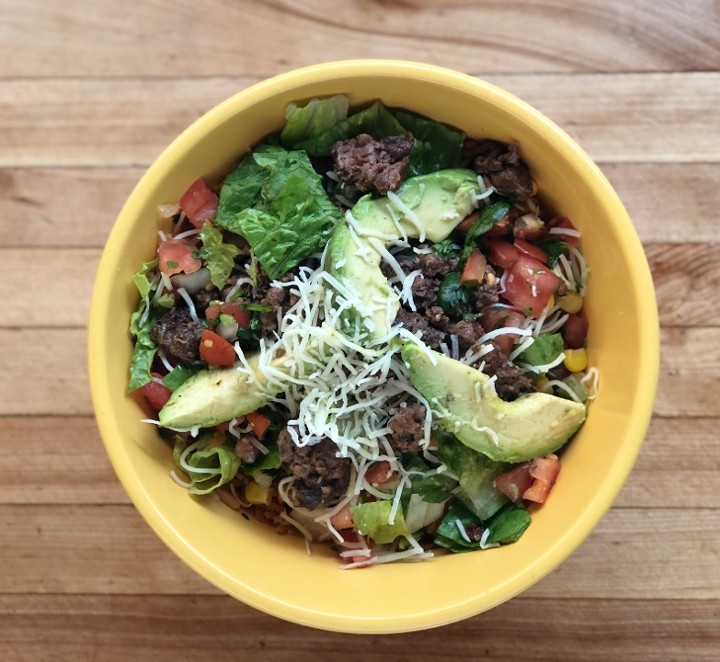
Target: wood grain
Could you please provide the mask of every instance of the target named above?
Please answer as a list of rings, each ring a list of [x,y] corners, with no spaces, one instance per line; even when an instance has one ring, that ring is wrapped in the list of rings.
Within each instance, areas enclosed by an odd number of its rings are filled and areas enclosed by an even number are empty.
[[[12,281],[16,274],[27,272],[25,283],[27,289],[11,289],[6,296],[7,309],[0,323],[0,327],[55,327],[84,326],[87,319],[92,286],[101,254],[100,249],[68,248],[61,251],[52,248],[24,249],[0,249],[0,282]],[[653,274],[662,326],[720,326],[720,316],[711,313],[720,309],[720,264],[715,246],[706,244],[646,244],[645,249]],[[36,296],[28,297],[27,290],[34,292]],[[33,265],[33,269],[27,270],[27,265]]]
[[[616,0],[598,5],[590,0],[575,3],[569,12],[561,3],[543,2],[474,3],[470,0],[434,2],[423,0],[396,2],[354,0],[344,3],[342,12],[332,0],[254,2],[250,1],[197,3],[187,0],[171,3],[135,2],[129,12],[113,5],[68,0],[48,11],[41,0],[8,2],[0,33],[3,54],[0,77],[77,76],[127,76],[142,72],[144,76],[187,75],[195,76],[234,75],[239,62],[245,69],[266,75],[317,62],[357,57],[414,58],[470,72],[556,71],[695,70],[719,67],[718,17],[709,17],[702,3],[691,3],[681,12],[670,0],[654,3],[626,3]],[[32,31],[35,45],[24,57],[7,57],[28,46],[22,36]],[[92,44],[92,58],[86,57],[88,39]]]
[[[24,417],[4,417],[1,421],[5,443],[0,471],[0,504],[53,504],[57,505],[100,504],[129,504],[129,499],[119,483],[107,457],[94,420],[89,417]],[[716,442],[719,421],[715,418],[669,418],[655,417],[651,422],[646,439],[634,468],[616,503],[615,508],[720,508],[720,446]],[[43,458],[29,462],[28,458]]]
[[[83,328],[50,328],[45,329],[0,329],[0,362],[12,376],[12,380],[0,381],[0,416],[37,415],[92,415],[86,372],[86,334]],[[720,401],[715,395],[720,384],[720,327],[677,327],[662,329],[660,378],[654,412],[660,416],[720,417]],[[29,366],[42,366],[43,370],[30,370]]]
[[[125,200],[143,173],[144,168],[52,168],[0,168],[0,233],[4,238],[3,247],[101,247],[105,242],[113,223]],[[617,164],[603,163],[602,168],[627,208],[641,240],[646,243],[713,242],[719,237],[712,220],[720,207],[720,188],[716,184],[720,166],[712,163],[639,163]]]
[[[351,635],[311,630],[264,615],[226,596],[112,596],[88,595],[0,596],[0,647],[15,661],[88,659],[117,662],[143,660],[194,661],[198,659],[293,662],[300,659],[331,660],[342,650],[342,660],[381,661],[484,659],[494,660],[545,659],[564,661],[616,659],[631,662],[665,662],[672,659],[715,660],[720,638],[717,621],[720,605],[719,601],[546,599],[518,598],[491,611],[440,629],[384,637]],[[520,641],[524,650],[541,613],[544,621],[542,642],[533,642],[533,652],[518,651]]]
[[[0,585],[4,593],[216,594],[217,590],[184,565],[155,535],[132,507],[123,505],[49,506],[51,505],[0,505],[0,519],[3,523],[4,542],[0,552]],[[720,574],[716,573],[720,542],[717,532],[718,511],[711,509],[689,509],[679,517],[676,510],[654,509],[612,509],[582,546],[554,572],[527,592],[528,596],[540,598],[720,599]]]
[[[184,128],[213,106],[256,81],[256,77],[240,76],[223,78],[100,79],[71,78],[43,80],[42,86],[28,79],[0,79],[0,145],[0,167],[35,166],[147,166]],[[682,74],[578,74],[571,77],[559,74],[487,76],[488,80],[526,100],[567,130],[594,159],[601,162],[717,162],[720,158],[720,135],[715,129],[720,123],[720,72]]]

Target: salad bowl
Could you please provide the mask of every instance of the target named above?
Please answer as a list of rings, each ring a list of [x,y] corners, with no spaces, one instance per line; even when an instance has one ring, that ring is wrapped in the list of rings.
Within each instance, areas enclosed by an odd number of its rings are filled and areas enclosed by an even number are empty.
[[[231,596],[274,616],[317,628],[358,633],[393,633],[439,626],[483,612],[519,594],[557,567],[583,542],[610,507],[632,467],[643,440],[652,411],[659,360],[658,324],[652,283],[644,253],[626,211],[600,170],[568,135],[532,107],[497,87],[460,73],[418,63],[360,60],[324,64],[286,73],[243,90],[196,121],[165,150],[143,176],[118,216],[102,257],[92,301],[89,332],[89,367],[95,414],[108,455],[133,504],[165,544],[193,570]],[[563,452],[563,468],[548,504],[532,510],[532,524],[517,543],[473,554],[439,555],[422,563],[398,563],[342,572],[337,556],[320,544],[307,549],[301,536],[277,536],[270,527],[241,517],[219,501],[185,496],[169,477],[174,465],[168,447],[161,442],[138,399],[127,394],[128,369],[133,349],[126,325],[139,300],[132,278],[138,265],[152,258],[157,242],[157,209],[178,199],[194,180],[220,181],[248,149],[282,127],[288,104],[345,94],[354,108],[378,100],[462,129],[468,136],[487,137],[518,145],[547,204],[571,219],[583,236],[583,252],[591,272],[585,308],[590,324],[587,354],[599,374],[599,387],[582,428]]]

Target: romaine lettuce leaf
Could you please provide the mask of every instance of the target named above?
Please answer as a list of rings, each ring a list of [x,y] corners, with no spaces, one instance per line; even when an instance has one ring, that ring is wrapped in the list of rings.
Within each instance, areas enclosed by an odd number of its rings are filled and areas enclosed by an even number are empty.
[[[494,478],[510,469],[511,465],[491,460],[484,455],[469,448],[447,433],[436,434],[438,446],[437,454],[440,460],[447,465],[450,471],[458,476],[461,490],[458,497],[475,515],[484,520],[489,518],[507,502],[508,498],[494,486]]]
[[[456,482],[441,474],[434,473],[426,476],[418,474],[410,474],[409,485],[403,489],[403,503],[407,502],[406,495],[415,494],[425,502],[434,504],[446,502],[452,495],[452,491],[456,484]],[[407,471],[430,472],[431,468],[417,453],[406,453],[403,458],[403,465]]]
[[[151,291],[151,282],[147,275],[154,271],[158,265],[159,261],[156,257],[154,260],[144,263],[138,271],[133,275],[132,279],[138,290],[142,298],[148,297]]]
[[[157,349],[156,344],[149,338],[149,329],[141,329],[137,335],[130,366],[130,378],[128,384],[128,392],[132,392],[153,380],[150,372],[155,356]]]
[[[438,545],[449,549],[454,552],[462,552],[480,549],[480,542],[471,540],[470,542],[461,534],[460,525],[467,532],[468,527],[479,526],[484,528],[481,520],[461,503],[457,501],[452,506],[443,518],[438,528],[434,542]]]
[[[530,516],[526,509],[520,505],[510,504],[492,518],[488,525],[491,531],[487,539],[486,544],[506,544],[514,542],[520,538],[531,522]]]
[[[241,463],[240,459],[236,454],[233,447],[228,443],[209,446],[208,443],[213,439],[212,435],[208,435],[205,445],[201,444],[197,449],[191,452],[185,461],[189,466],[198,469],[211,469],[213,473],[189,471],[180,465],[179,460],[186,447],[185,439],[180,438],[176,443],[173,454],[176,464],[181,470],[187,473],[193,484],[189,489],[191,493],[199,495],[207,494],[232,480],[238,472]]]
[[[163,384],[172,391],[174,391],[188,379],[200,369],[182,365],[176,365],[172,371],[163,377]]]
[[[286,110],[286,123],[280,135],[280,140],[283,144],[291,146],[319,135],[347,118],[349,103],[346,95],[336,95],[330,98],[320,99],[311,99],[304,107],[298,107],[295,103],[291,103]]]
[[[314,170],[306,154],[301,151],[288,151],[278,146],[264,145],[255,150],[223,184],[215,224],[243,236],[248,242],[261,265],[271,279],[277,278],[325,245],[335,224],[342,214],[328,199],[319,176]]]
[[[228,280],[234,266],[234,259],[240,252],[239,248],[235,245],[223,242],[222,232],[216,228],[211,223],[205,222],[200,235],[203,246],[200,253],[205,265],[210,271],[212,284],[221,289]]]
[[[404,134],[406,130],[386,107],[381,102],[377,101],[365,109],[353,114],[322,133],[311,138],[297,143],[288,143],[289,147],[302,150],[313,156],[329,156],[334,142],[354,137],[362,133],[366,133],[377,139],[389,136]]]
[[[410,156],[410,162],[407,177],[430,173],[439,170],[458,167],[461,163],[462,149],[465,138],[465,134],[444,124],[402,111],[395,111],[394,116],[405,129],[411,132],[415,140]]]
[[[558,357],[564,348],[564,342],[561,334],[557,333],[552,334],[546,333],[540,333],[533,344],[520,355],[519,361],[535,366],[545,365],[550,363]]]
[[[351,517],[356,528],[361,534],[370,536],[377,544],[390,543],[399,536],[409,534],[401,507],[397,509],[393,524],[389,524],[389,518],[392,506],[392,500],[381,500],[379,501],[359,504],[350,508]]]

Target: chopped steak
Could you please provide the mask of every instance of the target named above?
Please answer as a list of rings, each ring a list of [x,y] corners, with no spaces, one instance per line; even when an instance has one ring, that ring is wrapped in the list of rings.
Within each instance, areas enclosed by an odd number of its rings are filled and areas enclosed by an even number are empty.
[[[479,142],[467,141],[467,147],[475,156],[474,167],[479,174],[488,176],[491,184],[498,192],[504,195],[512,194],[521,200],[529,198],[532,194],[532,182],[529,170],[520,157],[518,149],[515,145],[506,144],[493,140],[487,139]]]
[[[334,172],[343,185],[361,193],[373,191],[383,195],[390,191],[396,190],[402,182],[409,163],[409,155],[415,141],[410,133],[392,136],[376,140],[367,134],[361,134],[356,137],[335,143],[330,150],[334,161]]]
[[[337,503],[345,494],[349,485],[351,462],[348,458],[337,457],[338,448],[328,437],[313,446],[297,447],[289,433],[285,427],[280,433],[277,441],[280,458],[292,475],[296,478],[288,492],[289,497],[296,505],[313,510],[321,506],[331,506]]]
[[[163,316],[151,329],[150,336],[153,341],[168,354],[179,359],[187,361],[196,361],[199,357],[199,344],[203,331],[203,326],[193,320],[189,310],[184,307],[175,307]]]
[[[414,452],[420,451],[422,447],[421,443],[424,437],[424,425],[426,414],[426,409],[424,405],[415,403],[399,411],[389,419],[388,426],[392,432],[388,440],[392,449],[399,453]]]
[[[253,464],[258,458],[259,454],[259,450],[253,442],[251,437],[248,435],[241,435],[236,443],[235,450],[236,455],[246,464]]]
[[[445,276],[452,271],[456,270],[458,265],[458,259],[454,258],[450,260],[446,260],[433,250],[432,252],[419,254],[419,267],[423,272],[426,277]]]
[[[435,349],[439,348],[440,343],[444,340],[445,333],[430,326],[428,319],[419,313],[411,312],[404,309],[400,308],[395,319],[395,324],[400,323],[411,332],[416,335],[420,335],[423,342],[429,347]]]
[[[495,350],[483,356],[481,360],[485,363],[483,370],[486,374],[496,376],[495,388],[499,397],[507,401],[513,401],[523,394],[535,391],[536,389],[520,368],[511,363],[505,355],[492,343],[495,347]]]
[[[467,321],[463,320],[457,322],[446,329],[448,333],[457,336],[460,349],[465,351],[474,345],[479,338],[484,334],[484,330],[480,322],[476,320],[471,320]]]

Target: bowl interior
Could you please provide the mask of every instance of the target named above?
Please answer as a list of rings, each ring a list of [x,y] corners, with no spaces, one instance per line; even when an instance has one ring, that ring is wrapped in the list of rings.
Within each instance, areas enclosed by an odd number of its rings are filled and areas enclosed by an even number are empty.
[[[101,261],[91,311],[89,347],[91,382],[98,423],[113,465],[136,507],[160,536],[186,563],[219,588],[255,607],[292,621],[329,629],[357,632],[395,632],[439,625],[483,611],[520,592],[558,565],[587,535],[613,501],[633,463],[647,427],[657,378],[658,348],[657,318],[651,280],[642,249],[622,205],[600,172],[567,136],[537,112],[501,90],[464,75],[412,63],[358,61],[317,66],[272,79],[240,93],[204,116],[167,149],[141,180],[120,214]],[[549,503],[533,512],[533,523],[518,544],[477,553],[439,557],[421,564],[392,564],[361,571],[340,571],[337,556],[317,544],[309,557],[301,538],[277,536],[269,527],[247,520],[216,501],[190,497],[170,479],[171,454],[152,426],[139,422],[145,413],[125,391],[131,348],[126,322],[138,299],[130,278],[139,265],[152,257],[156,240],[158,205],[175,201],[197,176],[220,179],[250,146],[281,126],[288,102],[339,93],[348,94],[353,105],[380,99],[388,105],[406,108],[459,127],[472,137],[490,137],[519,144],[544,197],[559,212],[572,219],[583,234],[583,251],[592,270],[586,307],[590,321],[589,358],[600,370],[600,390],[585,426],[564,452],[563,470]]]

